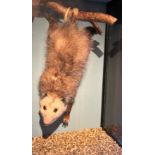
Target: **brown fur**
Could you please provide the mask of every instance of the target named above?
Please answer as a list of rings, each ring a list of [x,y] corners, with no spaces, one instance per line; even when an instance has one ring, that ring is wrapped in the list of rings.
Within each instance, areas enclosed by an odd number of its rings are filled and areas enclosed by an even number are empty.
[[[47,57],[46,62],[45,69],[42,75],[41,75],[39,87],[40,87],[40,93],[41,95],[47,93],[55,93],[61,98],[65,99],[66,103],[72,102],[73,101],[75,96],[82,77],[86,62],[87,61],[90,50],[91,44],[91,40],[89,34],[83,29],[79,30],[75,23],[74,24],[70,22],[61,25],[57,25],[49,26],[47,44]]]

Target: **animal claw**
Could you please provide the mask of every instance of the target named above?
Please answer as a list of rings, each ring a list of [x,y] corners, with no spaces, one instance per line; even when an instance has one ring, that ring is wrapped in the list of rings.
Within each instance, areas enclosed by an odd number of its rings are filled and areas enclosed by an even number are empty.
[[[63,121],[63,125],[61,126],[66,127],[67,127],[69,123],[69,118],[70,118],[69,114],[65,114],[67,115],[64,115]]]
[[[68,125],[68,122],[63,122],[63,125],[62,125],[65,129]]]

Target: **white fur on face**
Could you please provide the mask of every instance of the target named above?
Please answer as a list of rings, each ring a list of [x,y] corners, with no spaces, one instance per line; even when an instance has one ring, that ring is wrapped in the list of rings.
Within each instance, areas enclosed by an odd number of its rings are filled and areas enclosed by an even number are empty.
[[[62,102],[60,98],[59,98],[55,95],[47,95],[47,96],[42,99],[41,98],[40,105],[40,112],[43,118],[43,121],[45,125],[49,125],[53,123],[55,121],[66,111],[67,107],[67,105],[66,105]]]

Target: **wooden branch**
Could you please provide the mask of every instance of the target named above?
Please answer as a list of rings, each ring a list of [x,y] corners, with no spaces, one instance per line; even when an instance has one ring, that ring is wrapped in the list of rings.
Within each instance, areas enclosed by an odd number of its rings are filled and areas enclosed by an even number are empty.
[[[79,20],[87,21],[100,22],[104,22],[111,25],[115,23],[117,20],[118,19],[110,15],[103,13],[93,12],[89,12],[79,11],[77,16],[76,19]],[[48,1],[47,6],[50,8],[56,11],[64,16],[68,8],[65,7],[55,2],[49,2]],[[72,16],[72,10],[71,8],[68,14],[68,16]]]

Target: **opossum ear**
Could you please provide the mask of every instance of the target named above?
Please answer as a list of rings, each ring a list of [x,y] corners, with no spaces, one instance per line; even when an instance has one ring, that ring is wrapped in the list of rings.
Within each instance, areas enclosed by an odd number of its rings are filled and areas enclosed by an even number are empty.
[[[61,99],[64,104],[66,104],[66,100],[67,99],[63,98]]]
[[[62,102],[65,104],[72,103],[74,102],[74,99],[70,97],[64,97],[66,98],[62,98]]]
[[[42,93],[41,96],[41,98],[43,98],[47,96],[49,94],[45,93]]]
[[[85,29],[89,36],[91,37],[96,34],[98,34],[97,30],[94,28],[90,26],[88,27],[85,28]]]

